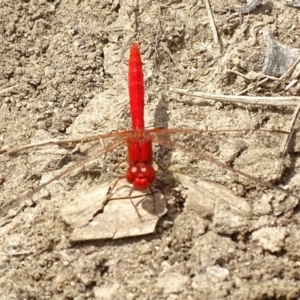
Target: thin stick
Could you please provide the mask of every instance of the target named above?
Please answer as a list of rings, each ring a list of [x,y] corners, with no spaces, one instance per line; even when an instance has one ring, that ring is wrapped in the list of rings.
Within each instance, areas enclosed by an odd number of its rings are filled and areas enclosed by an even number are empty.
[[[181,63],[180,65],[172,54],[168,47],[167,46],[164,42],[160,42],[160,44],[166,52],[170,57],[173,62],[176,66],[178,70],[182,73],[185,73],[185,69],[181,66]]]
[[[220,44],[218,33],[215,25],[213,13],[211,9],[211,8],[209,0],[205,0],[205,3],[208,15],[210,25],[213,35],[214,42],[217,44]],[[221,44],[220,47],[221,49]]]
[[[229,20],[233,18],[239,16],[240,18],[241,23],[242,21],[242,16],[248,14],[252,11],[258,6],[261,4],[262,0],[252,0],[251,2],[236,12],[229,16],[230,17],[226,20]]]
[[[104,27],[100,28],[102,27],[98,28],[97,27],[97,32],[112,32],[123,31],[124,29],[124,27],[110,27],[112,28]]]
[[[300,58],[298,58],[286,72],[279,78],[276,77],[263,74],[262,75],[263,79],[255,84],[257,86],[258,86],[267,81],[270,79],[271,80],[277,81],[281,81],[287,77],[297,65],[300,61]],[[242,91],[237,94],[239,95],[243,94],[247,91],[251,89],[252,89],[253,86],[250,86],[248,87]],[[229,70],[235,74],[246,78],[248,77],[238,72]]]
[[[265,78],[264,78],[260,81],[254,84],[253,83],[251,84],[245,89],[241,91],[237,94],[238,96],[242,95],[248,91],[249,90],[250,90],[255,86],[259,86],[265,82],[269,80],[269,78],[267,77]]]
[[[265,23],[263,22],[259,22],[261,23],[258,23],[251,27],[250,31],[250,35],[252,42],[251,40],[251,45],[254,46],[255,46],[256,42],[257,42],[257,38],[256,34],[257,32],[258,34],[258,29],[256,33],[255,31],[255,29],[265,26]]]
[[[214,94],[199,92],[191,92],[187,89],[170,89],[169,91],[174,93],[187,95],[202,98],[206,100],[226,102],[231,102],[239,104],[252,104],[259,105],[282,106],[297,106],[300,102],[300,96],[288,96],[286,97],[282,96],[272,97],[244,96],[228,95],[218,94]],[[184,100],[179,100],[180,102],[184,102]]]
[[[224,70],[228,73],[231,73],[236,75],[242,77],[242,78],[250,81],[254,79],[250,77],[249,77],[246,75],[235,70],[228,69]],[[275,77],[266,75],[262,73],[255,73],[256,76],[254,77],[258,78],[262,78],[262,77],[276,81],[282,80],[279,78]]]
[[[300,56],[289,69],[278,79],[281,80],[282,80],[290,74],[291,72],[297,65],[300,61]]]
[[[19,84],[6,88],[0,90],[0,95],[13,91],[15,88],[22,87],[28,90],[29,88],[27,86],[23,85],[20,85]]]
[[[27,250],[29,251],[25,251],[13,252],[11,250],[10,254],[9,252],[4,252],[0,253],[0,256],[17,256],[28,255],[34,253],[34,251],[32,250]]]
[[[283,156],[284,155],[285,155],[288,148],[288,146],[293,135],[295,123],[299,116],[300,110],[300,105],[298,105],[295,109],[294,113],[292,117],[292,120],[289,127],[288,131],[290,131],[290,134],[284,137],[283,138],[283,142],[281,148],[280,146],[280,150]]]

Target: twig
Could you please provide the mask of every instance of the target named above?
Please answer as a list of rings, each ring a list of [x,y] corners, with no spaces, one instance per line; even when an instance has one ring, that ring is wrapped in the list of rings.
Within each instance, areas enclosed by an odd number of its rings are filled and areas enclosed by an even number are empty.
[[[256,33],[255,29],[265,26],[265,23],[263,22],[259,22],[261,23],[258,23],[251,27],[250,31],[251,41],[252,39],[251,44],[253,47],[256,44],[257,40],[256,34],[258,31]]]
[[[254,84],[257,86],[259,86],[270,79],[271,80],[277,81],[281,81],[287,77],[297,65],[300,61],[300,56],[285,73],[279,78],[261,73],[257,73],[258,76],[261,76],[262,80]],[[243,78],[248,80],[252,80],[248,76],[241,73],[237,71],[233,70],[226,70],[226,72],[234,73],[235,74],[242,77]],[[249,90],[253,88],[253,85],[249,85],[247,88],[239,92],[238,95],[242,95],[243,94]]]
[[[280,77],[280,81],[281,80],[288,76],[291,72],[297,65],[300,61],[300,56],[291,67]]]
[[[213,35],[214,42],[217,44],[220,44],[220,49],[221,47],[221,45],[219,39],[218,33],[215,25],[213,13],[210,5],[209,0],[205,0],[205,3],[208,15],[210,25]]]
[[[22,87],[26,89],[27,89],[29,88],[24,85],[20,85],[19,84],[6,88],[0,90],[0,95],[13,91],[15,88]]]
[[[250,85],[245,89],[241,91],[237,94],[238,96],[242,95],[247,92],[247,91],[251,89],[255,86],[259,86],[270,79],[269,77],[266,77],[264,78],[260,81],[256,83]]]
[[[191,92],[186,89],[170,89],[170,92],[203,98],[204,99],[213,101],[230,102],[244,104],[256,104],[260,105],[281,106],[294,106],[299,105],[300,101],[300,96],[290,96],[286,97],[280,96],[274,97],[242,96],[230,95],[214,94],[199,92]]]
[[[124,27],[113,27],[109,28],[107,27],[103,27],[101,28],[97,28],[97,30],[95,31],[100,32],[113,32],[124,31]]]
[[[300,110],[300,103],[295,109],[294,113],[292,117],[292,120],[288,129],[291,133],[283,138],[282,146],[281,146],[280,150],[282,155],[285,155],[288,148],[288,146],[293,135],[295,123],[299,116]]]
[[[177,68],[181,73],[184,73],[185,71],[184,69],[176,60],[167,46],[164,42],[160,42],[160,44],[166,52],[170,57],[172,61],[173,61]]]
[[[33,250],[30,250],[26,251],[12,252],[8,252],[0,253],[0,256],[19,256],[28,255],[34,253],[34,251]]]
[[[252,11],[258,6],[261,4],[262,0],[254,0],[236,12],[230,15],[228,19],[226,20],[229,20],[236,17],[240,17],[240,20],[242,20],[242,16],[248,14]]]

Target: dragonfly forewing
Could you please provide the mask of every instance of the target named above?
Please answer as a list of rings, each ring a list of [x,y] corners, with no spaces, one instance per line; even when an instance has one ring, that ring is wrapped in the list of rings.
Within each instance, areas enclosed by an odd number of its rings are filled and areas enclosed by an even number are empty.
[[[71,174],[79,171],[85,166],[89,164],[98,159],[103,155],[112,151],[119,147],[125,143],[126,139],[121,139],[119,140],[114,140],[110,143],[94,152],[93,154],[83,158],[70,166],[66,166],[63,170],[60,171],[51,178],[40,184],[36,187],[22,195],[13,200],[9,200],[1,206],[0,211],[0,215],[2,216],[6,214],[8,210],[20,205],[23,201],[32,197],[39,192],[44,188],[45,188],[55,181],[56,181],[70,175]],[[50,145],[47,141],[44,145]],[[30,147],[24,147],[27,149]]]

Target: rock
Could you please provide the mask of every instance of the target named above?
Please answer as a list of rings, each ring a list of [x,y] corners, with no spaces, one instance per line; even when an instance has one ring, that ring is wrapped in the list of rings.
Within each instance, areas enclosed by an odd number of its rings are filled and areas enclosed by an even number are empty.
[[[266,227],[267,228],[262,228],[252,233],[252,240],[254,241],[265,250],[269,251],[273,253],[281,251],[284,247],[285,246],[285,242],[284,241],[287,235],[287,231],[286,228]]]

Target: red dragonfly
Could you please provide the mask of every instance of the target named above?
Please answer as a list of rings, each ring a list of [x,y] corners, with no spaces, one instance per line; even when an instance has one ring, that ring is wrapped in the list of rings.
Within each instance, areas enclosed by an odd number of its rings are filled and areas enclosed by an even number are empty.
[[[62,140],[57,139],[24,146],[18,148],[8,149],[0,149],[0,155],[5,153],[11,155],[32,148],[55,144],[64,147],[68,147],[78,143],[84,143],[96,141],[100,139],[109,139],[110,141],[107,146],[98,150],[92,155],[81,160],[74,165],[67,168],[51,179],[1,208],[2,213],[7,210],[20,204],[23,200],[32,196],[54,181],[64,177],[74,171],[79,169],[84,165],[94,160],[100,156],[115,149],[123,144],[127,143],[127,157],[128,167],[125,176],[124,176],[133,187],[129,195],[130,199],[133,189],[140,190],[145,190],[149,188],[153,196],[152,186],[156,180],[156,172],[153,166],[153,157],[152,142],[155,142],[169,149],[177,148],[182,151],[187,153],[200,160],[204,160],[216,165],[221,168],[225,169],[243,176],[257,183],[273,189],[277,189],[286,194],[291,194],[287,190],[271,184],[239,170],[235,169],[205,153],[190,149],[182,144],[174,144],[171,139],[166,139],[166,135],[180,134],[183,135],[208,134],[212,133],[223,134],[245,134],[245,130],[210,130],[177,129],[161,128],[145,129],[144,120],[144,78],[140,53],[137,43],[133,43],[131,47],[129,62],[128,83],[130,102],[132,129],[120,132],[114,132],[106,134],[101,134],[74,139]],[[259,130],[258,133],[287,134],[290,132],[278,130]]]

